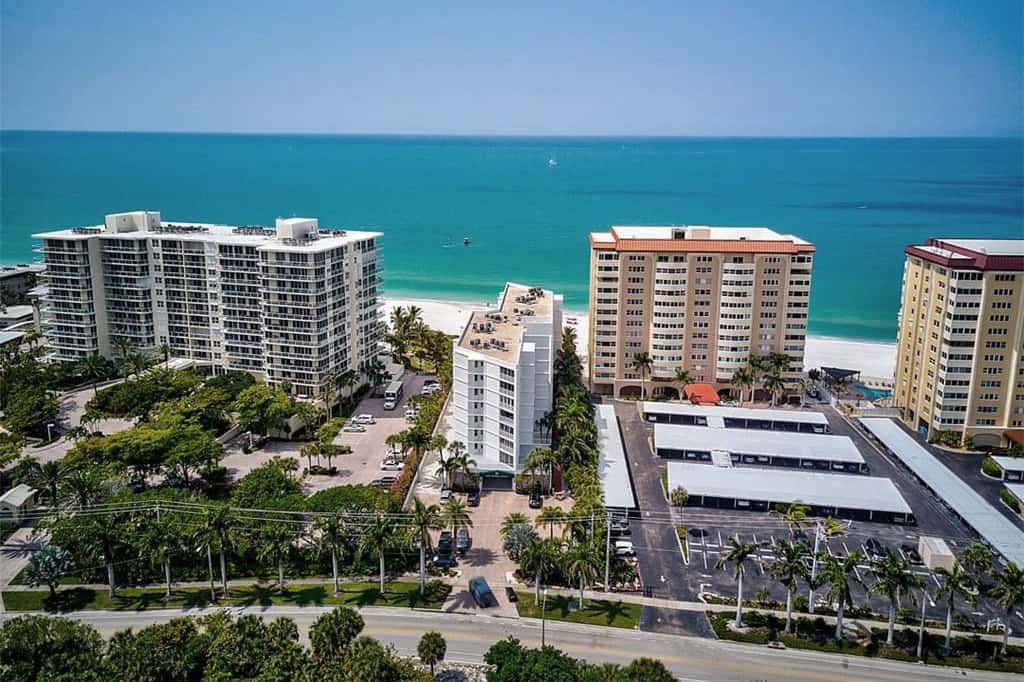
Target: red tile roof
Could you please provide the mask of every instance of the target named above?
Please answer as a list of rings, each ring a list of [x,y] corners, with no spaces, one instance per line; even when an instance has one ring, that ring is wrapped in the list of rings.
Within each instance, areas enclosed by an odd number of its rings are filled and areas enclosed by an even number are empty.
[[[696,383],[685,386],[684,391],[687,398],[696,405],[718,405],[720,402],[720,397],[712,384]]]

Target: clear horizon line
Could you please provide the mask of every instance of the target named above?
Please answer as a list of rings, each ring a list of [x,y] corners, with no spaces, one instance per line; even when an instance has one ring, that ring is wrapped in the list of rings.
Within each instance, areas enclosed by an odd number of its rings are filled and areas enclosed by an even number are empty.
[[[692,139],[696,140],[729,139],[873,139],[1000,140],[1024,141],[1024,134],[989,134],[967,135],[959,134],[937,135],[907,134],[840,135],[724,134],[596,133],[487,133],[419,132],[328,132],[196,130],[67,129],[60,128],[0,128],[0,134],[9,133],[115,134],[272,136],[321,137],[393,137],[424,138],[497,138],[572,139]]]

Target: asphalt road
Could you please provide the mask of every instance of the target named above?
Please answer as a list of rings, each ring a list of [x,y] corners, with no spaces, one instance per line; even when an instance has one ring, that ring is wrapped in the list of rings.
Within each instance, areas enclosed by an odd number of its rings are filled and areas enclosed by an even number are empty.
[[[945,668],[798,651],[776,651],[756,646],[695,638],[579,625],[547,621],[545,641],[569,654],[596,663],[612,662],[622,664],[641,656],[660,659],[683,682],[702,680],[745,682],[751,680],[799,680],[815,682],[870,680],[886,682],[906,682],[917,680],[963,679],[965,673],[957,669]],[[414,656],[419,637],[427,630],[439,630],[447,640],[449,661],[480,663],[483,655],[494,642],[509,636],[515,636],[528,646],[539,646],[542,623],[533,619],[510,620],[485,616],[415,612],[402,609],[365,608],[360,610],[366,624],[364,632],[387,644],[393,644],[402,655]],[[91,624],[107,637],[124,628],[136,628],[186,615],[201,615],[211,610],[192,609],[188,611],[160,610],[135,612],[86,611],[67,616]],[[309,626],[328,608],[310,607],[248,607],[229,610],[236,613],[255,613],[265,618],[284,616],[294,619],[305,642]],[[1002,680],[1009,676],[970,670],[969,678],[975,680]]]

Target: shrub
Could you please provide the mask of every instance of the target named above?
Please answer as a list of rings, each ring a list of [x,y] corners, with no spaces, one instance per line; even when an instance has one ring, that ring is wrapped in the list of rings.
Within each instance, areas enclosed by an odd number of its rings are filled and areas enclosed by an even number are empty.
[[[386,512],[394,512],[399,510],[401,504],[385,490],[365,485],[342,485],[319,491],[305,500],[305,510],[319,512],[335,512],[373,510],[379,508]]]
[[[1002,469],[991,456],[986,456],[982,461],[981,468],[982,472],[989,476],[1002,479],[1003,474]]]
[[[202,378],[191,372],[160,368],[152,370],[141,376],[100,390],[86,405],[87,411],[110,417],[143,417],[158,403],[170,401],[187,395],[200,385]]]
[[[1004,488],[1000,490],[999,496],[1001,500],[1014,511],[1018,513],[1022,511],[1019,503],[1015,496],[1007,489]]]

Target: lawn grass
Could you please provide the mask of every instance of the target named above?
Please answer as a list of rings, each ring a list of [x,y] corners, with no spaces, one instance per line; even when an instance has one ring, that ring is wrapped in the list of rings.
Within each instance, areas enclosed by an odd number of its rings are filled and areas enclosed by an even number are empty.
[[[109,597],[106,591],[87,588],[62,589],[52,603],[46,590],[3,592],[3,600],[8,611],[132,610],[214,606],[292,605],[299,606],[389,606],[440,609],[448,590],[435,588],[420,597],[417,582],[387,582],[383,597],[378,590],[378,583],[362,583],[342,583],[340,595],[333,595],[331,583],[318,585],[298,584],[281,595],[273,585],[258,585],[232,588],[229,597],[211,601],[209,588],[192,588],[173,590],[170,600],[165,598],[165,590],[161,588],[121,588],[115,597]]]
[[[545,615],[547,619],[586,624],[632,629],[637,629],[643,605],[613,600],[605,600],[585,599],[583,611],[577,609],[578,598],[560,595],[549,595],[546,604]],[[519,615],[524,617],[541,618],[541,606],[535,602],[533,592],[516,592],[519,598],[516,604]]]

